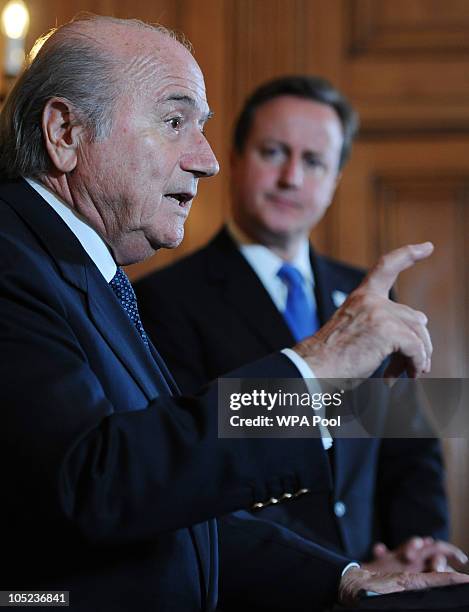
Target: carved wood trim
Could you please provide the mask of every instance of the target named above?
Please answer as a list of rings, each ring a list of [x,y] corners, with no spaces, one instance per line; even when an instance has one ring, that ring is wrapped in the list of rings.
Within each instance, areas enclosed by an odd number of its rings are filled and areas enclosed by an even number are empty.
[[[434,57],[441,54],[456,54],[469,53],[469,22],[462,20],[437,24],[438,26],[427,24],[422,28],[412,24],[398,26],[384,23],[379,19],[380,3],[375,0],[345,0],[345,11],[349,25],[349,35],[348,54],[353,55],[384,55],[391,54],[395,57],[396,53],[403,55],[430,54]]]

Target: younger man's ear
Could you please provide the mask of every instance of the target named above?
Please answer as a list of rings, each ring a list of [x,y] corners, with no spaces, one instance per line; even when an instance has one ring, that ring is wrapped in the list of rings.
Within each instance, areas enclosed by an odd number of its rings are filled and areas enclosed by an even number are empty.
[[[72,171],[76,167],[80,142],[84,134],[85,128],[77,122],[77,118],[71,105],[66,99],[60,98],[51,98],[45,105],[42,116],[42,127],[45,145],[53,166],[59,171],[65,173]]]

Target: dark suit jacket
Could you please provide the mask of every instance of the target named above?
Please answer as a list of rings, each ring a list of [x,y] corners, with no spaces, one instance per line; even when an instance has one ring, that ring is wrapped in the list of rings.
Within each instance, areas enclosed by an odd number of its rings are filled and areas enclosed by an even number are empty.
[[[275,456],[266,440],[221,440],[217,439],[216,387],[209,386],[195,398],[172,397],[178,390],[156,350],[147,350],[105,280],[66,225],[32,188],[22,180],[0,184],[0,332],[2,425],[0,431],[0,538],[1,544],[0,589],[69,589],[72,611],[185,611],[214,609],[217,589],[216,527],[212,517],[251,506],[254,502],[304,487],[314,490],[324,488],[322,471],[304,467],[313,463],[316,454],[304,441],[286,442]],[[313,546],[303,549],[300,571],[321,572],[324,588],[310,587],[321,604],[332,598],[346,560]],[[289,360],[277,353],[234,374],[296,376]]]
[[[325,451],[317,440],[312,440],[316,450],[316,457],[310,469],[322,469],[327,488],[289,503],[268,506],[253,516],[275,522],[291,529],[301,536],[360,559],[366,558],[376,537],[380,537],[390,546],[394,547],[411,535],[418,534],[447,538],[447,511],[439,445],[432,439],[371,440],[336,439],[330,458],[332,470]],[[295,344],[290,331],[268,294],[224,229],[206,247],[179,262],[140,281],[136,286],[144,324],[183,390],[188,391],[248,361]],[[334,297],[352,292],[364,276],[361,271],[310,252],[315,278],[315,288],[320,320],[323,324],[335,311]],[[221,531],[222,553],[231,556],[230,547],[240,536],[242,527],[230,518]],[[268,559],[263,550],[254,551],[251,543],[248,559],[238,558],[238,563],[249,566],[254,574]],[[280,556],[270,555],[270,564],[280,567]],[[249,531],[255,531],[255,523],[250,522]],[[178,329],[177,337],[167,331]],[[257,588],[247,580],[246,587]],[[279,441],[271,440],[273,449]]]

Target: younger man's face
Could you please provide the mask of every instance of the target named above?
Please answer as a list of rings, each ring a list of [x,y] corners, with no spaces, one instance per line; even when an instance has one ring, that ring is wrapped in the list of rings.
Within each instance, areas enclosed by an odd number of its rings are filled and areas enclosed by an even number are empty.
[[[267,244],[273,239],[285,241],[302,236],[308,236],[312,228],[320,221],[330,204],[337,184],[339,163],[343,140],[341,123],[334,109],[327,105],[292,96],[282,96],[268,101],[256,110],[252,126],[242,153],[234,153],[232,159],[233,211],[235,221],[250,237]]]

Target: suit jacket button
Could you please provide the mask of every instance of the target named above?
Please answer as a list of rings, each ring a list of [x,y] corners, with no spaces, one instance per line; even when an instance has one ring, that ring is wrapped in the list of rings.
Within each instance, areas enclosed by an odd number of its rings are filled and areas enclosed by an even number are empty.
[[[310,492],[308,488],[301,488],[303,489],[299,489],[294,495],[296,497],[303,495]]]
[[[334,505],[334,511],[335,515],[339,518],[343,517],[346,513],[347,509],[346,510],[346,505],[341,501],[337,501]]]
[[[257,503],[256,503],[252,506],[252,510],[256,510],[261,509],[264,507],[264,503],[259,502]]]
[[[272,497],[271,497],[269,501],[269,504],[275,504],[279,503],[279,502],[278,498]]]
[[[283,500],[287,500],[292,498],[293,496],[293,494],[289,493],[284,493],[281,498]]]

